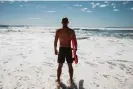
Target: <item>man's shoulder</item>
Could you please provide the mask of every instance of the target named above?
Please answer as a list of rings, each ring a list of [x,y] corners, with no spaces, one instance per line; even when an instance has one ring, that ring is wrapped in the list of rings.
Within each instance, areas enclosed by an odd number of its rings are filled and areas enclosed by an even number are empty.
[[[57,29],[56,28],[56,32],[58,32],[63,29],[61,28]]]
[[[76,32],[74,30],[70,28],[71,33],[74,34]]]
[[[70,27],[69,30],[73,31],[72,27],[71,29]]]
[[[73,32],[75,31],[71,28],[69,28],[69,31]]]
[[[76,31],[72,30],[74,29],[68,28],[68,31],[72,32],[72,33]],[[59,32],[64,29],[60,28],[55,30],[57,31],[55,32]]]

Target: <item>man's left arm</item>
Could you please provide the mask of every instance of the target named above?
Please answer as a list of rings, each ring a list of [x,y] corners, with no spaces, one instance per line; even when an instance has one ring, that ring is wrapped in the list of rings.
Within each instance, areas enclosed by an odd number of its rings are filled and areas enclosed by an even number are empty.
[[[54,45],[55,55],[59,54],[58,53],[57,48],[58,36],[58,32],[57,30],[55,34]]]

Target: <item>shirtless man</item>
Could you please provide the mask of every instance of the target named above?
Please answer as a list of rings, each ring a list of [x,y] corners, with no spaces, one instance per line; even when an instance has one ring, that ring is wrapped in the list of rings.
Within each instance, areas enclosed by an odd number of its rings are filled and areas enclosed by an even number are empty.
[[[55,35],[54,46],[55,55],[58,55],[58,61],[59,65],[58,63],[57,76],[57,81],[58,85],[60,82],[60,78],[62,70],[63,63],[65,62],[65,58],[66,60],[68,65],[69,71],[70,80],[70,84],[72,84],[73,80],[73,69],[72,65],[73,61],[72,55],[71,42],[72,38],[74,40],[76,47],[75,51],[76,49],[77,51],[77,43],[76,36],[74,30],[73,30],[68,27],[68,22],[69,24],[68,18],[64,18],[62,19],[62,23],[63,27],[62,28],[57,30]],[[58,38],[60,43],[59,54],[57,50],[57,46]]]

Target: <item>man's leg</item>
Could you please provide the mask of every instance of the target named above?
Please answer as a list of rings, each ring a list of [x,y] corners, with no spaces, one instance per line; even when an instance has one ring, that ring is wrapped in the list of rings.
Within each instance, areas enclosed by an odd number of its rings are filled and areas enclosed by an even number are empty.
[[[64,48],[60,47],[58,57],[58,61],[59,65],[58,63],[57,76],[57,81],[61,82],[60,81],[60,77],[62,72],[62,68],[63,64],[65,61]]]
[[[72,81],[73,83],[73,70],[72,63],[68,63],[69,73],[71,83]]]
[[[57,71],[57,80],[59,83],[60,79],[60,75],[61,77],[63,63],[59,63]]]

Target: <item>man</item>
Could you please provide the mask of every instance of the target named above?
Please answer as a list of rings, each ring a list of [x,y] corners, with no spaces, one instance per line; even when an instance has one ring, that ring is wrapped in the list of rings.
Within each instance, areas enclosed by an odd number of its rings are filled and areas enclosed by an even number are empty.
[[[65,58],[66,60],[68,65],[69,71],[70,81],[70,85],[72,85],[73,81],[73,69],[72,65],[73,61],[72,54],[71,44],[71,40],[73,39],[76,46],[76,49],[74,50],[77,50],[77,43],[76,36],[74,30],[73,30],[68,27],[68,22],[69,24],[68,18],[64,18],[63,17],[62,22],[63,27],[57,30],[55,36],[54,45],[55,55],[58,55],[58,61],[59,65],[58,63],[57,76],[57,81],[58,85],[60,82],[60,78],[62,70],[63,63],[65,62]],[[59,54],[57,50],[57,46],[58,38],[60,43]]]

